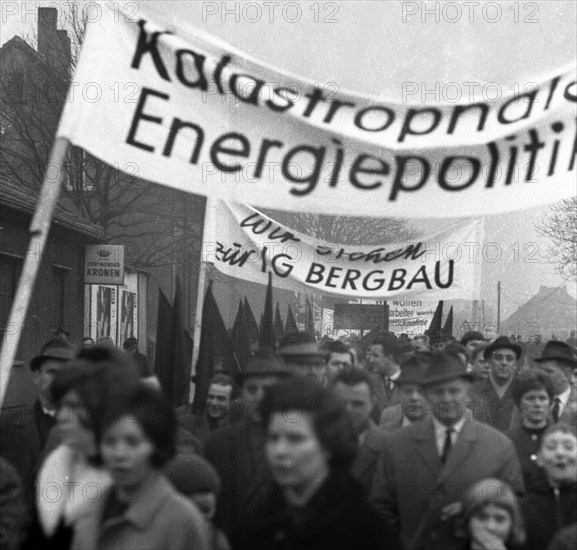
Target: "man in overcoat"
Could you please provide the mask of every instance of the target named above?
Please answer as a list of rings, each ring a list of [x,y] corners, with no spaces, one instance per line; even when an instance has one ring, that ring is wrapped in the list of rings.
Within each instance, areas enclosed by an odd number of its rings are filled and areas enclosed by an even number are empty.
[[[373,408],[375,399],[370,377],[365,370],[357,368],[348,368],[339,372],[333,382],[332,390],[342,402],[351,415],[352,422],[358,437],[358,453],[351,467],[352,474],[360,481],[368,496],[372,487],[378,459],[386,434],[371,420],[370,415]]]
[[[238,530],[241,516],[265,494],[271,483],[271,478],[265,456],[265,435],[261,422],[260,407],[267,388],[275,384],[284,377],[288,376],[289,372],[283,363],[275,356],[271,355],[252,358],[241,375],[237,379],[240,386],[240,398],[242,402],[243,418],[237,422],[216,430],[209,437],[204,448],[204,456],[216,469],[222,482],[214,523],[230,537]]]
[[[541,357],[535,360],[540,371],[545,373],[551,381],[554,393],[551,413],[553,422],[563,422],[577,427],[577,389],[571,385],[572,376],[577,366],[577,355],[567,343],[551,340],[545,344]]]
[[[75,356],[76,348],[65,339],[57,338],[46,343],[41,349],[40,353],[31,360],[30,364],[36,395],[35,402],[20,405],[3,407],[0,424],[0,454],[15,466],[21,481],[24,501],[32,511],[34,500],[34,480],[41,462],[47,451],[45,447],[50,433],[56,422],[56,411],[50,395],[50,386],[57,371]]]
[[[423,390],[429,406],[426,419],[408,426],[394,433],[386,440],[380,459],[375,485],[371,499],[376,508],[384,512],[398,529],[408,550],[450,550],[462,548],[463,541],[458,539],[452,520],[461,507],[463,493],[475,483],[486,478],[498,478],[508,483],[518,492],[522,492],[523,484],[520,463],[511,441],[504,435],[487,424],[473,420],[473,413],[467,407],[471,385],[471,377],[461,359],[447,352],[438,352],[433,355],[422,381]]]
[[[506,432],[516,425],[518,413],[518,409],[513,398],[513,384],[518,372],[518,363],[522,353],[522,348],[517,344],[511,341],[506,337],[499,337],[484,350],[484,356],[490,368],[488,377],[479,381],[474,384],[474,397],[479,397],[480,406],[475,409],[481,409],[483,414],[480,418],[502,432]]]

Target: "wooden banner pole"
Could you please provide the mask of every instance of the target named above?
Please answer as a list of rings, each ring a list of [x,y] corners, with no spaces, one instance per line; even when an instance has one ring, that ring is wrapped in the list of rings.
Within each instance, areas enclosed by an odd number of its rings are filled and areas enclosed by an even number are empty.
[[[25,321],[28,308],[38,272],[41,263],[53,213],[57,202],[64,174],[64,161],[71,142],[64,138],[57,138],[54,143],[46,169],[45,174],[36,209],[29,229],[30,239],[22,272],[12,306],[9,320],[4,332],[0,354],[0,408],[3,404],[11,371]]]

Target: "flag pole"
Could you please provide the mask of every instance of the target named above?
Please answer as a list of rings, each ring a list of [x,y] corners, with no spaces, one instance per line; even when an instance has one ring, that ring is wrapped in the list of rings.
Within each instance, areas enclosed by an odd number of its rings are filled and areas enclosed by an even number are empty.
[[[191,374],[191,379],[196,373],[196,364],[198,360],[202,327],[202,315],[204,299],[204,292],[206,281],[206,275],[209,263],[204,261],[205,249],[205,243],[214,244],[214,212],[216,203],[207,196],[206,202],[203,231],[202,235],[203,243],[201,250],[200,265],[195,313]],[[189,403],[193,402],[195,391],[195,384],[190,380]]]
[[[64,173],[64,161],[70,144],[69,140],[62,138],[56,138],[47,165],[36,209],[29,230],[30,238],[22,272],[14,299],[8,323],[4,332],[0,354],[0,408],[3,404],[11,371],[26,317],[27,312],[50,227],[52,217],[60,191]]]

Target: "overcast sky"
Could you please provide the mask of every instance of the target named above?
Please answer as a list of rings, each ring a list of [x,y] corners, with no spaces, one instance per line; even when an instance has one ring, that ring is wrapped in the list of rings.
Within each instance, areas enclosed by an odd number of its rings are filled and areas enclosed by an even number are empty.
[[[463,94],[470,93],[472,82],[478,83],[476,90],[489,90],[487,84],[494,84],[506,93],[514,86],[521,87],[560,66],[575,62],[577,13],[575,1],[459,2],[343,1],[291,2],[191,2],[146,1],[147,6],[177,20],[185,20],[204,29],[257,58],[282,69],[323,83],[332,82],[343,88],[376,95],[396,101],[402,101],[404,83],[410,82],[437,92],[439,100],[450,93],[447,83],[456,83]],[[487,218],[485,240],[501,245],[503,259],[494,263],[484,262],[482,292],[484,298],[495,308],[497,280],[501,280],[503,289],[502,312],[503,319],[539,290],[540,285],[554,286],[564,283],[543,259],[548,242],[534,233],[533,222],[548,209],[540,209]],[[33,36],[36,23],[35,8],[45,5],[61,5],[65,2],[16,2],[2,1],[1,37],[3,43],[16,34]],[[144,2],[126,2],[136,16]],[[569,292],[576,294],[575,283],[570,283]],[[514,250],[519,250],[519,261],[514,262]],[[524,259],[539,260],[535,264]]]

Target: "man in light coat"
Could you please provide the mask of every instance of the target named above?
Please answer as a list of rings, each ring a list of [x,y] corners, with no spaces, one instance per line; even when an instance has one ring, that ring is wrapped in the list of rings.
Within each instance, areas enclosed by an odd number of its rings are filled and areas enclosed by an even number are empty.
[[[500,432],[484,423],[475,421],[467,405],[470,399],[471,377],[461,360],[449,352],[434,353],[423,378],[422,387],[429,406],[426,419],[401,429],[390,436],[383,447],[371,500],[397,527],[408,550],[449,550],[461,548],[463,541],[456,538],[452,517],[459,511],[464,493],[475,483],[486,478],[498,478],[508,483],[518,492],[523,492],[523,481],[519,459],[510,440]]]

